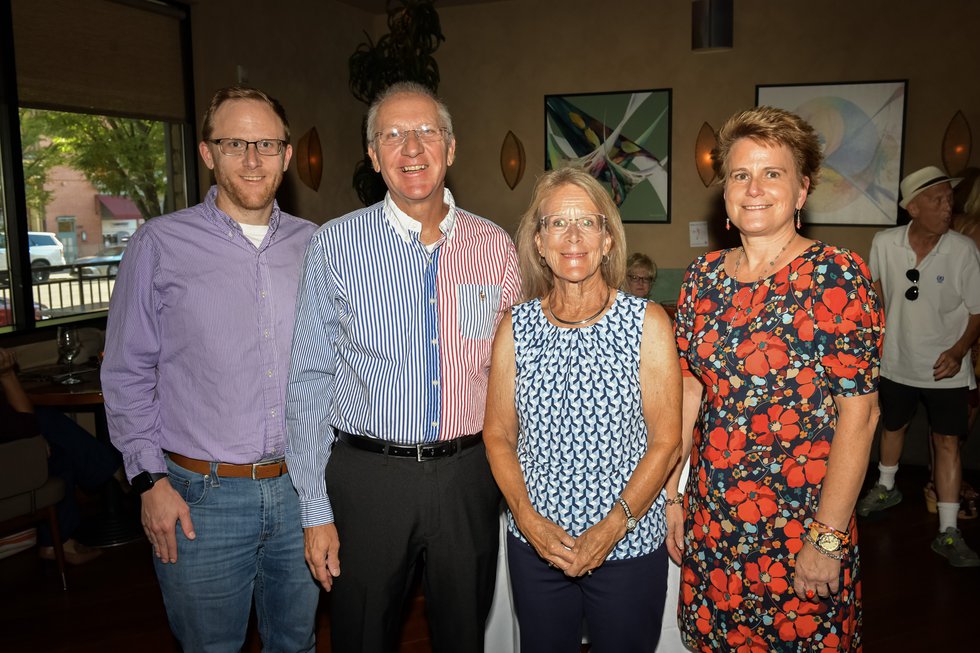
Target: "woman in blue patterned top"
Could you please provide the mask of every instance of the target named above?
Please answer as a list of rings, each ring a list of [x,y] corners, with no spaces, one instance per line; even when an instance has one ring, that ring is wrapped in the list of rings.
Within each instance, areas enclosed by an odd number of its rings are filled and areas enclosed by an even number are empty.
[[[539,180],[518,231],[517,245],[527,302],[514,307],[501,324],[494,343],[484,434],[490,465],[509,507],[508,558],[523,651],[578,651],[584,618],[595,651],[653,651],[659,639],[667,574],[663,484],[679,456],[681,376],[669,318],[660,306],[617,290],[625,274],[625,237],[619,213],[604,188],[584,170],[567,168],[548,173]]]

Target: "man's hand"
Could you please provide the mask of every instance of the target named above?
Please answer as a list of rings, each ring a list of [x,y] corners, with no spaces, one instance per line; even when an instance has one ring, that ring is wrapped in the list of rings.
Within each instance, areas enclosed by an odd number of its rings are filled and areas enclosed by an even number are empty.
[[[934,365],[933,372],[934,380],[939,380],[953,377],[960,371],[963,358],[966,352],[959,353],[955,347],[942,352]]]
[[[334,523],[331,523],[304,528],[305,559],[313,576],[327,592],[331,591],[334,578],[340,575],[339,549],[340,545],[338,533]]]
[[[172,487],[167,478],[161,478],[148,490],[141,495],[141,520],[146,534],[153,547],[154,554],[164,563],[177,563],[176,525],[178,520],[186,537],[191,540],[196,538],[188,505]]]

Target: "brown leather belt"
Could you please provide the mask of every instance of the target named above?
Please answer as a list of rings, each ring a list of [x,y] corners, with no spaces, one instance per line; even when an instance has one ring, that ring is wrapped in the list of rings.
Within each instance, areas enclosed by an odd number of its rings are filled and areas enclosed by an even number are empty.
[[[335,429],[336,434],[340,440],[358,449],[392,456],[414,458],[419,462],[451,456],[463,450],[476,445],[482,441],[482,431],[478,433],[448,440],[408,445],[398,444],[371,437],[351,434]]]
[[[217,463],[216,475],[220,477],[249,478],[255,480],[277,478],[288,472],[285,460],[279,460],[249,464],[239,464]],[[204,475],[210,475],[212,462],[190,458],[179,454],[167,452],[168,457],[176,464],[190,471]]]

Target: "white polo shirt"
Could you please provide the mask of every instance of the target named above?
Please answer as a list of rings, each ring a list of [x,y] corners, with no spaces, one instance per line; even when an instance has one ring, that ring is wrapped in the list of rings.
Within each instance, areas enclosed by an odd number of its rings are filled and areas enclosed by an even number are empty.
[[[881,282],[886,319],[881,372],[881,377],[913,387],[930,388],[976,387],[975,377],[969,354],[964,357],[960,371],[953,377],[936,381],[932,377],[933,366],[941,353],[951,347],[964,333],[971,314],[980,314],[980,252],[973,240],[953,231],[945,233],[929,254],[916,267],[916,255],[908,241],[909,225],[882,230],[874,236],[869,261],[872,280]],[[918,299],[911,301],[905,297],[906,290],[913,285],[906,277],[907,270],[917,267],[920,274]]]

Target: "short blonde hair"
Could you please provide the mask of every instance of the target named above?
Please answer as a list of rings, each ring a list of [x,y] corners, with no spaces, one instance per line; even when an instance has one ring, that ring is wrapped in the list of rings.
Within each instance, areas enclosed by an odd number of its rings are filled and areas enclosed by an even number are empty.
[[[729,170],[728,160],[732,146],[740,139],[747,138],[770,147],[784,145],[788,147],[796,165],[796,171],[801,183],[804,177],[810,180],[808,192],[812,193],[817,185],[823,155],[818,135],[811,125],[794,113],[779,108],[761,106],[736,113],[724,123],[718,134],[718,144],[712,152],[712,164],[722,183],[726,182]]]
[[[626,270],[625,233],[619,212],[606,189],[584,169],[573,167],[565,167],[545,173],[536,182],[529,207],[523,214],[517,233],[516,243],[523,280],[523,293],[525,301],[536,298],[542,298],[550,292],[554,284],[553,275],[549,267],[541,264],[534,238],[540,229],[540,207],[552,193],[564,186],[571,185],[583,190],[597,208],[606,218],[606,230],[611,238],[611,248],[601,267],[601,273],[607,285],[616,289],[622,284]]]
[[[635,252],[628,257],[625,264],[627,272],[635,266],[639,266],[647,268],[651,274],[651,282],[656,280],[658,268],[655,262],[647,255],[639,252]]]

